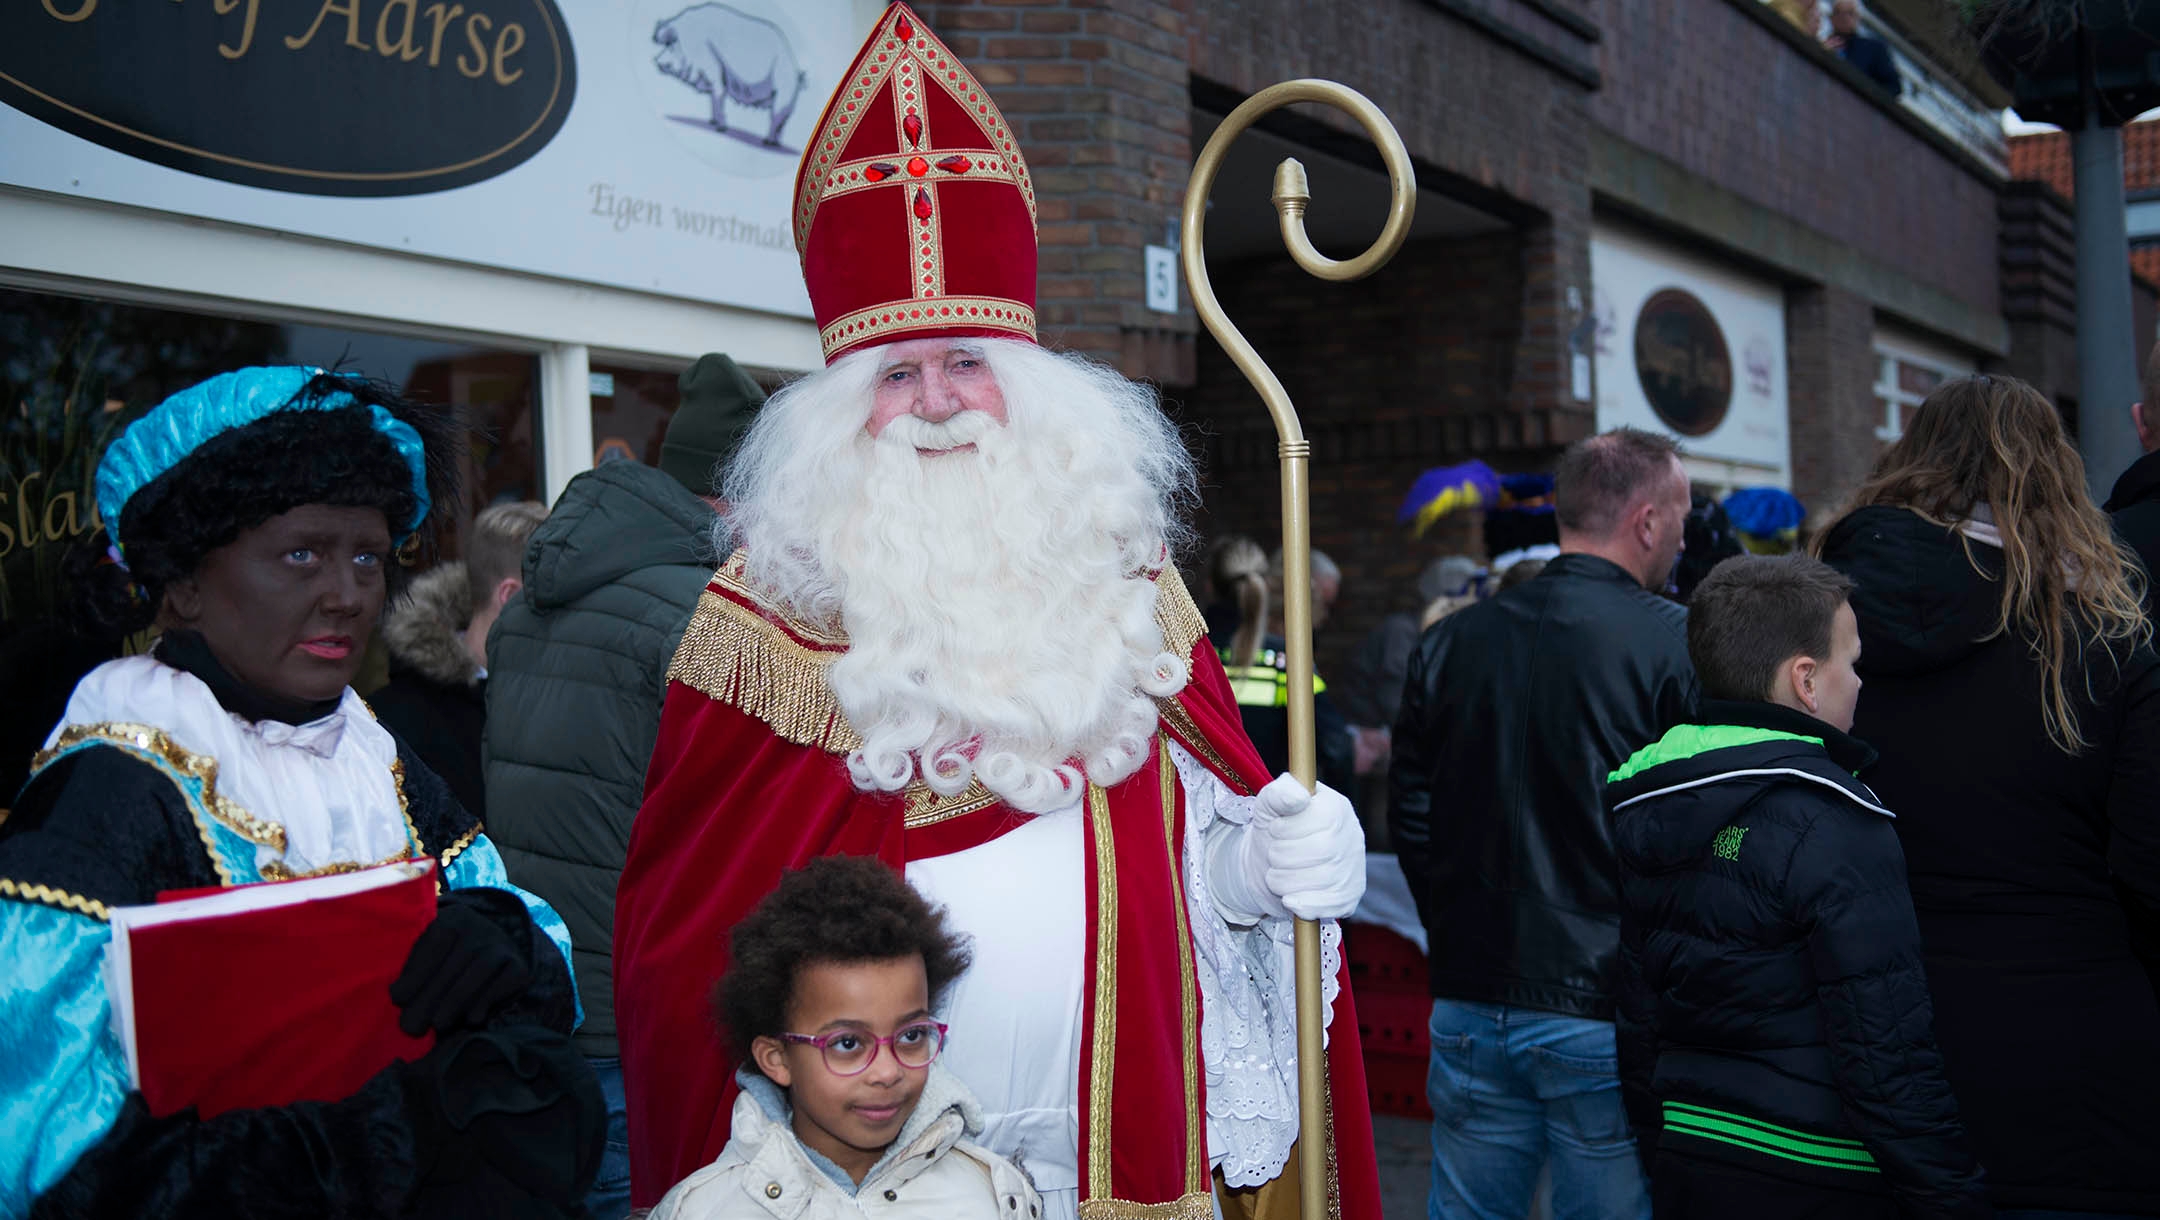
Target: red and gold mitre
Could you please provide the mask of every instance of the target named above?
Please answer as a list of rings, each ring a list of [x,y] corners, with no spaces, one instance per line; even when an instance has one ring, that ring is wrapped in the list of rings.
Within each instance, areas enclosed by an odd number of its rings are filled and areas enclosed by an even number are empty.
[[[1014,133],[986,91],[953,53],[901,2],[888,7],[820,117],[796,178],[793,229],[827,363],[861,346],[934,336],[981,336],[1035,340],[1036,235],[1034,194]]]

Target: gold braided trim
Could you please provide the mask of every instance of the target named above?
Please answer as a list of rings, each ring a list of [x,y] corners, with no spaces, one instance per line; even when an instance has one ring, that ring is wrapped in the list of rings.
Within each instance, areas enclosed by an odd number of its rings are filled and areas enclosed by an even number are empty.
[[[1211,1191],[1183,1195],[1177,1199],[1157,1204],[1145,1204],[1114,1198],[1092,1198],[1080,1202],[1078,1212],[1080,1220],[1212,1220],[1214,1213]]]
[[[1157,746],[1160,789],[1168,864],[1175,907],[1175,922],[1180,964],[1180,1002],[1189,1191],[1209,1191],[1209,1161],[1202,1131],[1199,1076],[1201,1052],[1198,1042],[1198,1006],[1193,946],[1180,864],[1176,813],[1179,784],[1168,740],[1158,735]]]
[[[1006,160],[1033,221],[1038,211],[1028,171],[1011,129],[978,80],[929,29],[918,26],[910,39],[900,39],[898,17],[892,26],[873,36],[860,54],[854,72],[837,87],[820,114],[796,179],[793,230],[797,252],[805,251],[812,220],[833,182],[829,179],[860,120],[869,112],[879,90],[906,63],[913,87],[924,81],[943,90],[963,113],[969,113],[988,140],[992,154]],[[912,111],[927,119],[927,96],[919,106],[908,91],[895,90],[893,113],[897,123]],[[932,160],[957,151],[974,156],[976,150],[965,146],[938,147],[937,138],[925,128],[920,154]],[[903,163],[913,152],[891,158]]]
[[[337,861],[314,869],[302,870],[293,869],[281,861],[272,861],[262,866],[260,872],[264,881],[282,881],[313,878],[357,872],[410,860],[410,853],[402,851],[372,862]]]
[[[103,903],[80,895],[39,884],[20,883],[11,879],[0,878],[0,897],[41,904],[89,916],[102,921],[109,921],[110,909]]]
[[[1234,779],[1236,773],[1200,730],[1183,705],[1174,698],[1156,700],[1159,715],[1179,739],[1179,743],[1196,750],[1219,776],[1225,777],[1234,790],[1242,787]]]
[[[903,819],[905,829],[916,829],[933,825],[972,813],[997,803],[998,798],[982,786],[979,779],[971,780],[969,787],[957,797],[945,798],[930,789],[918,776],[903,790],[906,808]]]
[[[218,762],[211,756],[194,753],[176,742],[163,730],[154,726],[122,722],[72,725],[63,730],[52,748],[41,752],[31,761],[33,775],[70,750],[88,744],[102,744],[116,747],[201,782],[203,808],[217,821],[251,843],[285,851],[285,831],[282,825],[257,817],[217,790]]]
[[[457,839],[440,854],[439,861],[442,870],[446,873],[454,860],[471,846],[484,831],[484,827],[476,821],[475,825]]]
[[[962,327],[996,330],[1033,342],[1037,334],[1035,311],[1030,306],[1012,299],[984,296],[940,295],[883,304],[841,316],[820,329],[821,346],[828,358],[838,350],[868,342],[887,343],[911,332]]]
[[[1019,185],[1019,169],[1000,154],[980,149],[954,147],[905,153],[881,154],[838,163],[828,173],[817,204],[860,191],[896,188],[892,194],[905,206],[914,196],[904,188],[910,185],[929,185],[944,181],[993,181]],[[917,154],[924,157],[929,168],[919,177],[903,170],[909,160]],[[964,171],[947,170],[937,164],[958,155],[967,157],[971,167]],[[864,171],[881,166],[884,176],[873,179]]]
[[[1117,904],[1115,847],[1106,793],[1099,785],[1089,784],[1087,794],[1090,827],[1094,841],[1097,875],[1096,911],[1097,953],[1088,1120],[1089,1158],[1088,1196],[1107,1201],[1111,1195],[1112,1102],[1114,1045],[1116,1036]]]
[[[427,854],[425,845],[411,815],[409,801],[405,786],[405,768],[401,758],[393,758],[389,765],[399,809],[407,830],[410,850],[413,855]]]

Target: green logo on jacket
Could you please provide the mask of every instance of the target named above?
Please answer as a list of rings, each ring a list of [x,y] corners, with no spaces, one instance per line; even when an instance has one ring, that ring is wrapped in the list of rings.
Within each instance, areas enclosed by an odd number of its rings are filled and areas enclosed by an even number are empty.
[[[1737,860],[1741,844],[1748,828],[1736,826],[1728,826],[1717,832],[1713,839],[1712,847],[1715,855],[1726,860]]]

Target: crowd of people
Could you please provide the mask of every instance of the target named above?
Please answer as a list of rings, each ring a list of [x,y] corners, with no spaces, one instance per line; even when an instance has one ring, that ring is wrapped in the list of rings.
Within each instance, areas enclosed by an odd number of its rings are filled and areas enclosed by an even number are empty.
[[[1523,1216],[1545,1171],[1555,1217],[1912,1216],[2122,1217],[2160,1214],[2160,1005],[2160,775],[2160,660],[2153,655],[2148,570],[2160,461],[2150,452],[2123,475],[2103,512],[2053,405],[2021,381],[1979,373],[1940,384],[1805,554],[1730,556],[1701,573],[1682,606],[1672,579],[1690,519],[1687,477],[1671,440],[1624,429],[1577,444],[1557,467],[1558,556],[1528,583],[1451,613],[1419,637],[1393,736],[1387,823],[1431,945],[1432,1216]],[[2146,400],[2160,402],[2158,350]]]
[[[897,173],[819,164],[799,181],[798,238],[828,365],[773,394],[717,353],[688,369],[658,467],[612,462],[574,478],[555,502],[491,505],[450,540],[461,429],[453,413],[351,372],[253,366],[178,390],[112,441],[95,477],[101,530],[72,567],[86,618],[149,645],[81,677],[0,824],[1,1216],[665,1217],[1283,1218],[1301,1195],[1295,922],[1320,921],[1331,1215],[1380,1216],[1371,1118],[1341,928],[1366,892],[1368,841],[1392,846],[1428,937],[1432,1217],[1520,1218],[1546,1175],[1555,1217],[2160,1216],[2160,681],[2147,566],[2160,549],[2160,453],[2137,462],[2101,509],[2054,407],[2024,383],[1983,373],[1942,383],[1802,554],[1747,554],[1755,538],[1798,535],[1797,504],[1698,495],[1674,440],[1625,427],[1581,440],[1507,493],[1552,534],[1433,562],[1333,690],[1315,680],[1319,786],[1290,777],[1283,557],[1246,535],[1196,544],[1194,464],[1150,387],[1033,343],[1033,198],[1017,158]],[[217,1111],[146,1101],[115,913],[205,892],[341,876],[426,861],[438,892],[386,995],[405,1046],[354,1088]],[[915,100],[930,69],[980,89],[899,5],[884,14],[811,145],[904,159],[916,148],[993,147],[1003,118]],[[889,226],[896,201],[958,254],[932,269],[960,307],[919,304],[914,233]],[[337,943],[280,962],[296,992],[349,968]],[[205,1011],[246,1024],[215,998],[235,967],[210,956],[185,965]],[[1315,623],[1343,589],[1341,569],[1313,554]]]

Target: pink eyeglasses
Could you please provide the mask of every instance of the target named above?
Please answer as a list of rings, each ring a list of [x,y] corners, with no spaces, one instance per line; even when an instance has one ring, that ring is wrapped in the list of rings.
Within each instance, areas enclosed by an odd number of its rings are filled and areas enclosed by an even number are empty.
[[[876,1037],[849,1029],[816,1036],[784,1032],[779,1036],[785,1042],[818,1047],[828,1070],[837,1076],[848,1077],[863,1073],[873,1063],[880,1048],[889,1044],[896,1061],[904,1068],[919,1069],[928,1067],[940,1053],[949,1027],[941,1022],[927,1020],[909,1023],[888,1036]]]

